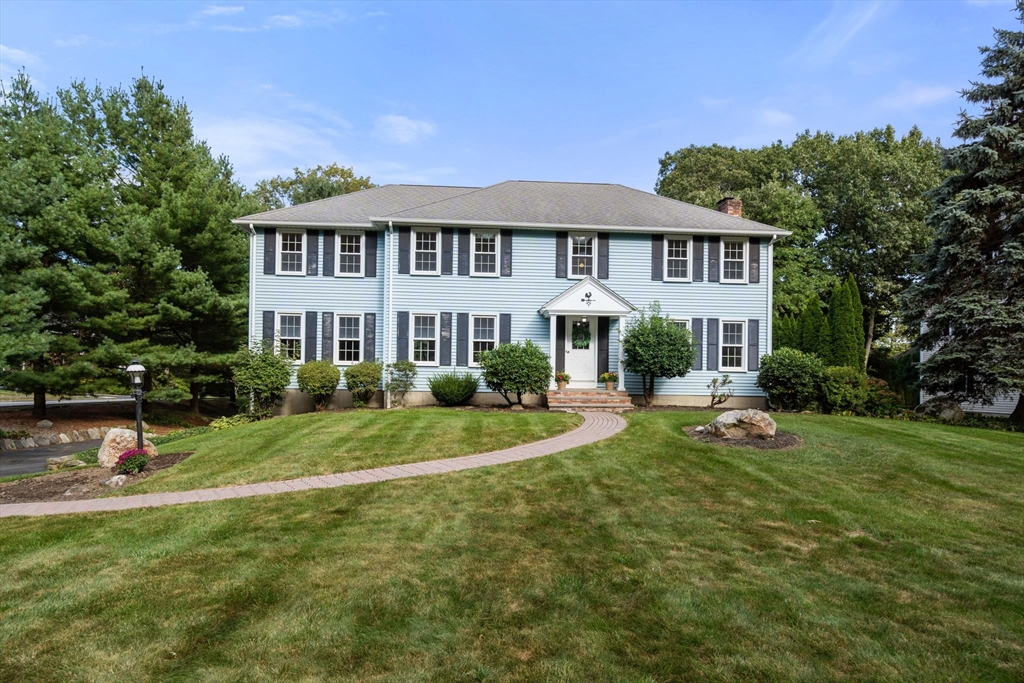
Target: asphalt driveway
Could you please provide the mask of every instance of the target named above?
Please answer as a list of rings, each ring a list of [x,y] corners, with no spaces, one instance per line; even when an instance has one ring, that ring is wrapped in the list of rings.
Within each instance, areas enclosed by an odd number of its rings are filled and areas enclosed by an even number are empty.
[[[0,477],[21,474],[41,472],[46,470],[46,460],[49,458],[69,455],[97,447],[101,444],[102,440],[98,439],[20,450],[0,452]]]

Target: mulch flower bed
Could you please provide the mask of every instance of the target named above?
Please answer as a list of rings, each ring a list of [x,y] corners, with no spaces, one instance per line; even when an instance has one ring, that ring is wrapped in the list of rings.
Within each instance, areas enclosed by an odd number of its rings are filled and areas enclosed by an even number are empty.
[[[695,433],[696,426],[683,428],[685,432],[697,441],[713,444],[769,450],[786,450],[796,448],[804,444],[803,440],[794,434],[777,431],[774,439],[749,438],[724,438],[712,436],[706,433]]]
[[[98,467],[83,467],[30,478],[17,480],[0,484],[0,504],[80,500],[100,497],[116,490],[101,484],[117,474],[116,470]],[[191,452],[161,454],[150,460],[143,472],[129,476],[123,488],[129,487],[134,483],[142,480],[154,473],[177,464],[190,456]]]

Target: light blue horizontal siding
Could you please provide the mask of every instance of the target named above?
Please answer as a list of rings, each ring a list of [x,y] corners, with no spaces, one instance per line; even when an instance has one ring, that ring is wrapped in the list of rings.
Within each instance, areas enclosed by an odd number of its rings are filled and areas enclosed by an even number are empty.
[[[968,412],[1005,417],[1010,417],[1018,402],[1020,394],[1016,392],[1005,392],[995,396],[991,405],[986,405],[979,402],[961,402],[961,406],[964,411]],[[934,350],[921,350],[920,355],[920,361],[924,362],[934,354]],[[922,403],[934,396],[922,391],[919,399]]]

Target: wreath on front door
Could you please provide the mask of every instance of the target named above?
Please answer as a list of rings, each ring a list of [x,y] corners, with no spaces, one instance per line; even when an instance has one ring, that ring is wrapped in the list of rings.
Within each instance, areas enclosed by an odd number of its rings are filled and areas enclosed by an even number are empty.
[[[580,349],[584,349],[588,347],[591,341],[591,333],[588,326],[579,325],[574,327],[572,333],[572,344],[574,348]]]

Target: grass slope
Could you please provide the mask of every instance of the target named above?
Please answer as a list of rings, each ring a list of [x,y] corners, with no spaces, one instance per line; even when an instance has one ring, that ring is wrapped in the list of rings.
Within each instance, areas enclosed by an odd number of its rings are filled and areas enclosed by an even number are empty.
[[[546,412],[498,413],[425,408],[383,412],[371,410],[313,413],[274,419],[201,435],[158,446],[162,452],[195,451],[194,455],[174,468],[158,473],[121,493],[128,495],[150,492],[183,490],[320,475],[488,452],[551,437],[575,428],[581,421],[580,416]]]
[[[356,487],[189,506],[56,518],[0,520],[0,679],[47,681],[401,681],[956,680],[1018,681],[1024,678],[1024,487],[1024,435],[914,423],[787,414],[779,425],[807,440],[802,449],[783,452],[741,450],[696,443],[681,434],[682,426],[706,421],[712,414],[662,412],[630,415],[630,428],[609,440],[553,456],[498,467]]]

